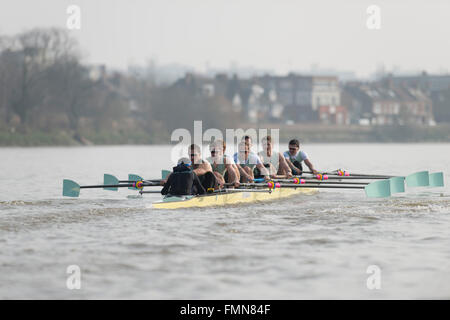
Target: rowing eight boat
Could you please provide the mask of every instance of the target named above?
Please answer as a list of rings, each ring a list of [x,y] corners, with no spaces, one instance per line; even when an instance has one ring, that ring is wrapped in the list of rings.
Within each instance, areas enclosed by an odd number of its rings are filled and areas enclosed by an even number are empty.
[[[190,208],[201,207],[224,206],[240,204],[246,204],[260,202],[272,201],[290,197],[294,195],[311,195],[318,192],[318,188],[281,188],[262,192],[231,192],[210,194],[199,196],[174,196],[166,197],[159,201],[153,203],[151,208],[158,209],[171,209]]]
[[[157,209],[171,209],[205,207],[245,204],[277,200],[296,195],[309,195],[317,193],[319,188],[360,189],[364,189],[367,197],[374,198],[385,198],[397,193],[405,193],[405,182],[408,187],[444,187],[444,177],[443,172],[430,173],[426,170],[405,176],[388,176],[370,175],[332,174],[340,177],[331,177],[329,181],[325,181],[325,175],[320,174],[315,178],[302,178],[296,177],[291,181],[287,179],[273,179],[276,181],[245,183],[236,189],[223,189],[210,194],[190,196],[166,196],[162,200],[154,202],[151,207]],[[127,180],[120,180],[109,174],[104,174],[104,183],[100,185],[80,185],[74,181],[67,179],[63,179],[63,196],[72,197],[78,197],[81,189],[102,188],[106,190],[116,191],[120,188],[128,188],[139,191],[139,198],[145,193],[161,193],[157,190],[151,191],[143,191],[144,187],[160,187],[163,180],[167,176],[168,171],[163,170],[161,179],[155,179],[151,180],[143,179],[139,175],[130,174]],[[364,182],[349,182],[345,179],[364,180]],[[365,180],[378,180],[369,183]]]

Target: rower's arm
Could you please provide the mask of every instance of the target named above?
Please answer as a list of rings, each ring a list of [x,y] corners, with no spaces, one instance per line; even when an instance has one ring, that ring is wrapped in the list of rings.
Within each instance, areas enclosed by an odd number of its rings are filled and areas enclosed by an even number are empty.
[[[282,168],[288,175],[292,175],[292,171],[288,164],[286,160],[282,155],[283,154],[279,153],[279,163]]]
[[[230,163],[229,163],[227,164],[226,165],[226,169],[230,178],[232,179],[231,183],[237,183],[240,181],[235,173],[234,169],[234,165]]]
[[[290,159],[286,158],[285,157],[285,161],[292,171],[299,171],[299,168],[295,167],[295,166]]]
[[[292,174],[301,174],[301,172],[300,168],[296,167],[292,162],[290,159],[286,158],[285,159],[285,160],[287,164],[290,168],[292,172]]]
[[[238,169],[238,170],[242,176],[247,177],[247,174],[243,168],[240,164],[236,164],[236,165]]]
[[[213,171],[211,166],[209,162],[203,162],[198,168],[193,170],[198,176],[200,176],[206,174],[207,172],[211,172]]]
[[[200,181],[197,175],[194,173],[193,183],[197,190],[197,193],[200,194],[205,194],[206,192],[206,191]]]
[[[264,177],[269,177],[270,175],[270,173],[267,169],[263,164],[257,164],[256,166],[260,171],[261,175],[266,176]]]
[[[317,174],[317,170],[315,169],[313,165],[310,161],[309,159],[305,159],[304,161],[305,163],[314,174]]]
[[[174,176],[170,175],[167,180],[165,184],[164,185],[163,189],[161,190],[161,194],[163,195],[167,195],[169,193],[171,184],[172,182],[172,177]]]

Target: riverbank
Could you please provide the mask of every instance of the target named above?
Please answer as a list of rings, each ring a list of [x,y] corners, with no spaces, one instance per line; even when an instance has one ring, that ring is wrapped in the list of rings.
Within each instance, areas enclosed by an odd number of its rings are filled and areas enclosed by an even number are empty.
[[[280,128],[280,141],[287,141],[295,137],[300,139],[302,142],[319,143],[397,143],[432,142],[450,142],[450,123],[433,126],[358,126],[354,125],[348,126],[337,126],[314,124],[283,125],[279,126],[270,125],[260,126],[262,128]]]
[[[279,129],[280,141],[285,142],[293,138],[299,138],[302,142],[319,143],[391,143],[400,142],[404,143],[423,142],[450,142],[450,124],[441,124],[431,127],[413,126],[329,126],[314,124],[281,125],[277,124],[259,124],[256,128]],[[22,132],[14,132],[0,131],[0,146],[66,146],[89,145],[133,145],[166,144],[170,143],[170,133],[162,132],[158,135],[153,135],[143,131],[133,130],[117,130],[119,131],[85,132],[79,136],[65,131],[51,132],[34,131]],[[247,124],[239,127],[246,129],[255,128],[253,125]]]
[[[70,133],[65,131],[51,132],[33,131],[25,132],[8,132],[0,131],[0,146],[6,147],[17,146],[23,147],[46,146],[69,146],[92,145],[137,145],[160,144],[166,144],[170,138],[162,135],[158,136],[149,134],[142,131],[132,131],[126,132],[122,131],[106,132],[86,132],[81,135]]]

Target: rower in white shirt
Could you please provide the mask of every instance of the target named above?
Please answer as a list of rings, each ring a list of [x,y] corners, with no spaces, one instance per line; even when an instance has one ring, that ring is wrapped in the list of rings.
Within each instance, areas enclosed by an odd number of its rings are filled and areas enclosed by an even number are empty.
[[[300,150],[300,145],[299,140],[293,139],[288,143],[289,150],[284,152],[283,154],[289,167],[290,167],[294,175],[302,175],[303,169],[302,162],[304,162],[314,174],[318,173],[311,162],[306,152]]]
[[[237,187],[239,186],[239,180],[240,176],[239,171],[233,159],[225,154],[226,147],[226,143],[222,140],[217,140],[210,144],[209,148],[210,148],[211,157],[207,158],[207,160],[211,165],[214,174],[220,187],[224,187],[225,183],[230,183]]]
[[[288,178],[292,177],[292,173],[291,169],[288,165],[283,155],[279,152],[273,150],[272,140],[270,135],[265,137],[264,137],[262,141],[263,151],[258,153],[265,167],[269,169],[270,175],[273,178]]]
[[[258,168],[265,180],[270,180],[270,174],[268,170],[264,166],[259,157],[254,153],[250,153],[250,145],[243,140],[238,147],[238,152],[234,156],[234,160],[239,170],[241,178],[241,182],[253,182],[254,178],[254,168]]]

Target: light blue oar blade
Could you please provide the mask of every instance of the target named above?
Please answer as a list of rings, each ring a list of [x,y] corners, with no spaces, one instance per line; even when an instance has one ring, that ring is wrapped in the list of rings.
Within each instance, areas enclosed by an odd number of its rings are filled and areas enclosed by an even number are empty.
[[[372,198],[381,198],[388,197],[391,195],[390,188],[390,181],[388,180],[379,180],[368,184],[365,188],[366,196]]]
[[[138,176],[140,175],[133,174],[129,174],[128,176],[128,180],[131,181],[143,181],[142,177]],[[129,187],[128,189],[133,190],[138,190],[138,189],[133,187]]]
[[[75,182],[71,180],[65,179],[63,181],[63,196],[70,197],[78,197],[80,192],[80,185]]]
[[[404,180],[405,182],[405,177],[394,177],[389,179],[390,183],[390,190],[391,194],[405,192],[405,185]]]
[[[418,187],[429,186],[429,172],[427,171],[422,171],[410,175],[406,177],[406,183],[408,187]]]
[[[436,173],[431,173],[429,176],[429,183],[430,187],[443,187],[444,185],[444,179],[443,172],[438,172]]]
[[[162,170],[161,172],[161,176],[164,181],[168,176],[170,173],[171,175],[171,171],[167,170]]]
[[[104,174],[104,184],[107,185],[115,185],[119,184],[119,180],[114,176],[109,174]],[[108,188],[103,188],[104,190],[117,191],[118,191],[118,188],[116,187],[106,187]]]

